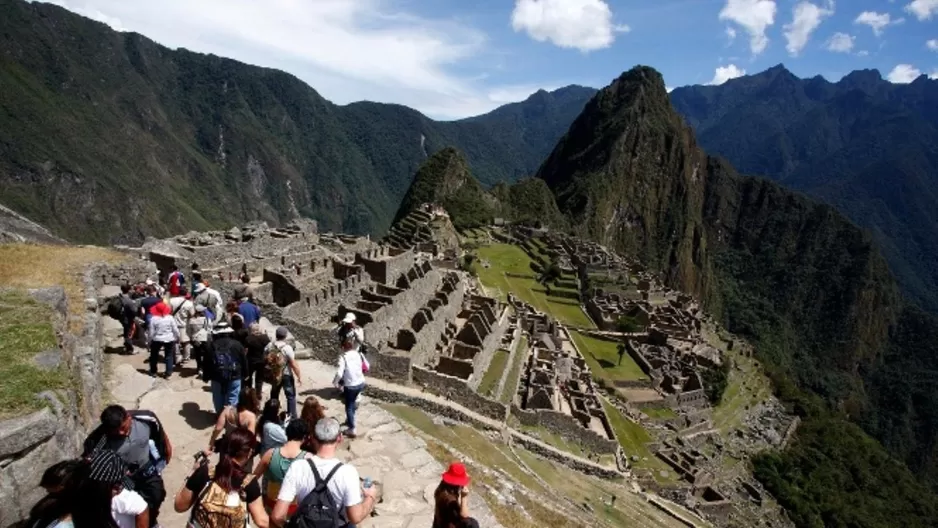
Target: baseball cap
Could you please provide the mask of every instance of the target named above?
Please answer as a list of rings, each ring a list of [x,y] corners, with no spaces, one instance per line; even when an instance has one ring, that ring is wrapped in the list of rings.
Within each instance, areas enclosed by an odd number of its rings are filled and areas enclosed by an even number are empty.
[[[356,315],[352,312],[347,312],[344,317],[342,322],[345,323],[350,323],[355,321],[356,319]]]
[[[280,340],[285,339],[286,339],[289,333],[288,329],[283,326],[281,326],[276,329],[275,334],[276,339]]]

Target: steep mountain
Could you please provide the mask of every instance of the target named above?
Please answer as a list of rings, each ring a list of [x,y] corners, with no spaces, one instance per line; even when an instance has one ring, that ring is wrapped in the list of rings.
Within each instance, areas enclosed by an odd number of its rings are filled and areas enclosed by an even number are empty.
[[[780,65],[758,74],[735,79],[719,86],[693,86],[675,89],[669,97],[675,107],[695,129],[701,145],[711,153],[723,156],[742,172],[763,175],[829,204],[872,233],[905,294],[929,311],[938,312],[938,186],[938,82],[923,76],[909,84],[893,84],[884,80],[876,70],[855,71],[834,84],[821,78],[799,79]]]
[[[767,180],[741,176],[726,162],[709,156],[698,146],[693,131],[670,105],[662,77],[650,67],[636,67],[597,93],[537,173],[554,192],[559,207],[579,233],[638,257],[658,270],[670,285],[698,294],[729,330],[753,340],[780,396],[804,417],[804,424],[790,450],[756,460],[757,475],[778,496],[800,526],[892,526],[898,517],[907,526],[931,526],[936,514],[933,494],[850,420],[861,425],[933,486],[936,482],[934,446],[938,424],[933,387],[938,381],[934,354],[919,347],[936,325],[905,306],[886,264],[870,237],[831,207],[816,203]],[[895,381],[905,377],[907,393],[895,393]]]
[[[366,102],[337,107],[292,75],[218,57],[165,48],[136,33],[121,33],[53,5],[13,0],[0,1],[0,173],[0,195],[4,205],[49,227],[56,235],[82,242],[126,242],[193,229],[202,230],[257,219],[278,222],[300,215],[316,218],[324,229],[383,233],[416,170],[429,155],[452,144],[464,151],[475,174],[486,185],[530,176],[592,93],[577,87],[533,95],[529,100],[470,120],[437,123],[411,108]]]

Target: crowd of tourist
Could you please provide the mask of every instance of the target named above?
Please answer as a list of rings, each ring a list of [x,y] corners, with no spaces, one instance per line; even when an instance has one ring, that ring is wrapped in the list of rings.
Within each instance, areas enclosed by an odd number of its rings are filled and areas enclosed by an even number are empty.
[[[194,359],[199,376],[210,384],[216,421],[204,451],[195,454],[192,468],[171,501],[175,512],[189,512],[188,528],[292,526],[298,528],[353,527],[373,514],[380,499],[380,487],[335,456],[342,442],[357,437],[355,413],[370,367],[364,351],[365,337],[350,311],[336,328],[336,373],[332,384],[341,391],[346,413],[345,430],[336,418],[328,417],[316,397],[307,398],[297,413],[297,387],[303,382],[287,328],[278,327],[272,341],[260,326],[261,314],[245,269],[231,301],[226,304],[194,265],[188,281],[193,286],[190,296],[186,276],[175,267],[162,281],[122,286],[120,296],[108,305],[108,313],[122,323],[125,352],[135,354],[134,341],[146,340],[150,374],[156,377],[161,356],[165,366],[163,376],[171,378],[175,366]],[[154,413],[113,405],[102,410],[99,426],[86,438],[80,459],[60,462],[45,470],[40,483],[48,494],[32,508],[27,528],[155,528],[167,493],[161,473],[175,459],[170,435]],[[456,462],[445,472],[435,494],[436,506],[433,528],[478,528],[467,509],[468,478],[464,467]],[[270,398],[262,405],[264,383],[271,385]],[[283,393],[287,407],[282,410],[279,394]]]

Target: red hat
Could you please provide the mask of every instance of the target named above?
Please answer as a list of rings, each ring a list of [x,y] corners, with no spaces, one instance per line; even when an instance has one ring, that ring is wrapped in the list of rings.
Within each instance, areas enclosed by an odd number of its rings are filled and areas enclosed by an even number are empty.
[[[459,487],[464,487],[468,486],[471,480],[466,471],[464,464],[458,462],[454,462],[449,467],[442,475],[442,481],[447,484]]]
[[[172,313],[170,306],[165,303],[161,301],[161,302],[154,304],[152,308],[150,309],[150,313],[155,316],[166,316]]]

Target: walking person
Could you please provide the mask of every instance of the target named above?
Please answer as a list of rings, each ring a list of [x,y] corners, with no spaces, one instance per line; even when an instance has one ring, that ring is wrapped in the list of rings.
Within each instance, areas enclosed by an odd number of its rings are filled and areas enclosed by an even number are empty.
[[[233,527],[241,528],[247,526],[249,517],[256,528],[268,528],[269,519],[263,505],[261,489],[257,481],[246,467],[254,453],[257,437],[246,428],[236,428],[219,444],[219,461],[211,472],[207,457],[199,456],[181,488],[174,497],[174,510],[180,514],[191,510],[188,527],[192,528]]]
[[[168,291],[171,297],[179,296],[180,289],[185,286],[185,275],[179,270],[177,265],[173,264],[171,268],[172,270],[167,279],[167,285]]]
[[[242,298],[238,308],[238,312],[243,319],[245,327],[249,327],[260,320],[261,314],[259,307],[254,302],[253,292],[248,297]]]
[[[208,312],[209,322],[213,325],[220,320],[223,314],[224,305],[219,292],[211,288],[207,280],[193,284],[193,294],[196,296],[192,299],[196,306],[202,305]]]
[[[357,346],[354,339],[348,338],[343,344],[343,351],[338,361],[337,371],[333,383],[335,387],[341,389],[346,412],[346,423],[347,429],[343,434],[349,438],[356,438],[357,434],[355,420],[355,413],[357,409],[357,399],[365,387],[365,374],[369,368],[367,361]]]
[[[31,508],[28,520],[25,525],[28,528],[48,528],[54,526],[65,526],[59,523],[70,522],[72,512],[75,506],[75,497],[81,469],[84,462],[80,460],[67,460],[54,464],[45,470],[40,481],[40,486],[46,490],[47,495],[41,499]]]
[[[306,422],[310,431],[314,431],[316,424],[322,419],[326,417],[324,408],[317,398],[310,396],[305,400],[301,410],[300,419]],[[314,453],[318,451],[318,443],[314,434],[310,434],[307,438],[303,445],[304,450],[308,452]]]
[[[248,362],[248,371],[243,384],[254,387],[258,394],[262,393],[264,378],[264,370],[266,353],[271,341],[269,337],[263,330],[259,323],[255,323],[250,326],[248,335],[245,339],[244,345],[245,345]]]
[[[209,452],[216,451],[216,441],[222,433],[226,436],[232,431],[239,428],[243,428],[255,433],[260,409],[260,400],[253,388],[245,387],[240,391],[237,406],[226,406],[218,416],[216,424],[210,437],[208,447]]]
[[[442,475],[441,480],[434,494],[435,504],[432,528],[479,528],[480,526],[477,520],[471,517],[469,511],[469,489],[470,479],[463,464],[455,461]]]
[[[188,320],[187,333],[190,339],[191,353],[192,357],[195,359],[197,371],[201,374],[203,371],[203,365],[204,359],[208,352],[211,324],[207,315],[207,310],[205,306],[197,304],[194,308],[194,315]]]
[[[338,328],[335,330],[340,346],[343,346],[347,341],[352,340],[356,349],[360,349],[364,345],[365,339],[363,329],[356,324],[357,316],[352,312],[347,312],[344,316]]]
[[[296,393],[296,387],[302,383],[300,370],[295,358],[295,352],[292,346],[286,341],[289,334],[287,327],[279,326],[275,332],[275,340],[268,349],[268,353],[278,354],[283,360],[283,366],[279,382],[273,385],[271,391],[271,399],[278,399],[282,389],[287,401],[287,412],[291,418],[297,418]],[[269,360],[268,364],[275,363]]]
[[[160,509],[166,495],[162,471],[172,458],[173,447],[158,417],[153,412],[142,410],[129,411],[118,405],[111,405],[102,411],[99,425],[85,440],[83,446],[83,458],[90,459],[99,451],[106,450],[112,451],[124,462],[129,473],[127,479],[132,484],[133,490],[142,496],[148,507],[150,528],[156,525]]]
[[[259,423],[259,429],[261,438],[260,453],[264,453],[273,448],[283,445],[287,440],[284,423],[284,416],[281,412],[281,408],[279,399],[269,399],[265,405]]]
[[[337,451],[342,441],[339,422],[332,418],[324,418],[315,425],[314,434],[319,444],[319,449],[315,455],[309,455],[291,464],[283,480],[276,504],[271,514],[271,526],[281,527],[285,524],[291,504],[295,501],[299,504],[293,519],[301,519],[305,526],[325,526],[327,522],[338,527],[359,524],[369,517],[377,501],[378,495],[376,486],[363,487],[357,469],[350,464],[344,464],[337,457]]]
[[[152,316],[148,328],[148,340],[150,353],[149,364],[150,376],[156,376],[160,350],[164,353],[165,368],[164,378],[169,378],[173,371],[176,345],[179,341],[180,335],[176,320],[171,314],[170,307],[164,301],[153,305],[151,312]]]
[[[212,333],[212,342],[211,349],[203,365],[205,376],[211,383],[213,402],[216,414],[221,413],[226,406],[236,406],[241,388],[241,381],[244,373],[248,368],[243,346],[233,336],[233,331],[227,323],[222,322],[217,325]]]
[[[287,440],[283,445],[270,448],[264,452],[254,472],[256,477],[263,476],[262,487],[264,491],[264,504],[267,509],[272,511],[276,504],[282,483],[290,466],[294,461],[304,459],[307,453],[302,447],[302,445],[311,432],[306,422],[302,420],[293,420],[286,426],[286,436]],[[297,504],[295,500],[288,508],[288,516],[292,516],[295,512]]]
[[[120,322],[122,326],[122,330],[125,353],[130,354],[134,354],[134,348],[132,340],[138,308],[137,303],[133,298],[131,294],[131,286],[125,283],[121,285],[120,304],[121,302],[121,317]]]
[[[182,364],[187,362],[191,356],[191,343],[188,328],[189,320],[195,315],[195,307],[193,302],[188,299],[188,291],[184,286],[177,289],[178,295],[171,297],[169,303],[170,309],[179,330],[179,339],[177,345],[177,361]]]

